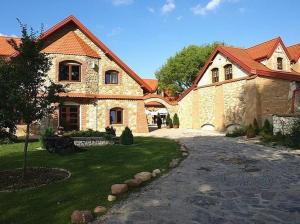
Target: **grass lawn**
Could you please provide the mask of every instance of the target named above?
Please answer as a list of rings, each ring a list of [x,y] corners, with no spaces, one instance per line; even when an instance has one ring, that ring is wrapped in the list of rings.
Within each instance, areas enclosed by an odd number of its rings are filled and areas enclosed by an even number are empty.
[[[0,223],[10,224],[15,223],[19,224],[24,223],[63,224],[70,223],[70,216],[73,210],[90,209],[90,210],[99,205],[110,206],[113,204],[107,201],[107,196],[110,192],[110,185],[117,183],[121,183],[138,172],[145,171],[151,171],[156,168],[167,169],[170,161],[181,156],[178,145],[172,140],[158,138],[140,137],[136,137],[134,146],[124,146],[118,145],[91,147],[88,151],[64,156],[49,153],[43,150],[36,150],[40,145],[38,142],[30,143],[28,156],[29,160],[29,166],[38,166],[63,168],[69,170],[72,174],[71,178],[65,181],[48,185],[32,190],[9,193],[0,193]],[[6,145],[0,145],[0,170],[22,167],[23,151],[23,144],[21,143]]]

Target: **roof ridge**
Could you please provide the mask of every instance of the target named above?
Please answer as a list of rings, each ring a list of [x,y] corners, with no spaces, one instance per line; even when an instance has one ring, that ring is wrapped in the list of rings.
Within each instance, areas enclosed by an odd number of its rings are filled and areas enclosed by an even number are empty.
[[[245,48],[246,50],[254,48],[265,44],[269,42],[277,40],[281,40],[281,37],[279,36],[277,37],[276,37],[272,39],[265,41],[259,44],[254,45],[248,48]]]
[[[294,47],[298,45],[300,46],[300,43],[296,43],[296,44],[291,45],[286,48],[289,48]]]

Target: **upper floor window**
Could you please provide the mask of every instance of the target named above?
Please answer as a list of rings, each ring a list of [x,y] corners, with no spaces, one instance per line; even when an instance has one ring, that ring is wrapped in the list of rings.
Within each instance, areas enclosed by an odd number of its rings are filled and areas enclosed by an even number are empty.
[[[81,77],[81,64],[77,62],[73,61],[63,61],[65,62],[60,62],[59,67],[59,81],[80,81]]]
[[[118,84],[118,74],[120,74],[116,71],[110,70],[111,71],[106,71],[105,74],[105,84]]]
[[[283,58],[279,57],[277,59],[277,68],[278,70],[282,70],[283,68]]]
[[[214,68],[213,70],[212,68],[212,83],[219,82],[219,69],[218,68]]]
[[[123,122],[123,109],[121,108],[112,108],[110,111],[110,124],[122,124]]]
[[[233,75],[232,74],[232,66],[233,65],[229,64],[224,66],[225,80],[229,80],[232,79]]]

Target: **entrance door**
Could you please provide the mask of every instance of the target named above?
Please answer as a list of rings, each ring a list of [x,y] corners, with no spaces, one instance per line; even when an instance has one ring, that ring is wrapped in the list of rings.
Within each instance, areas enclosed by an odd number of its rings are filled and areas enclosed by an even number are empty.
[[[80,126],[79,121],[79,114],[80,110],[79,106],[61,106],[60,109],[60,118],[59,120],[60,126],[64,127],[65,132],[66,131],[79,130]]]

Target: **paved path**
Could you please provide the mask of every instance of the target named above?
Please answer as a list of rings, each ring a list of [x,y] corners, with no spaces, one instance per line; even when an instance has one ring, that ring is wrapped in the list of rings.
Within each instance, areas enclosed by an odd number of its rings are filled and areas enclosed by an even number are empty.
[[[269,224],[274,223],[279,224],[283,223],[300,224],[300,153],[296,151],[288,151],[270,148],[258,145],[246,143],[242,140],[231,139],[220,136],[198,136],[202,133],[184,131],[169,131],[159,131],[153,134],[158,136],[167,135],[173,138],[179,138],[190,150],[190,155],[179,166],[166,175],[154,181],[139,192],[133,194],[126,200],[114,206],[107,215],[95,223],[117,224],[121,223],[132,224],[211,224]]]

